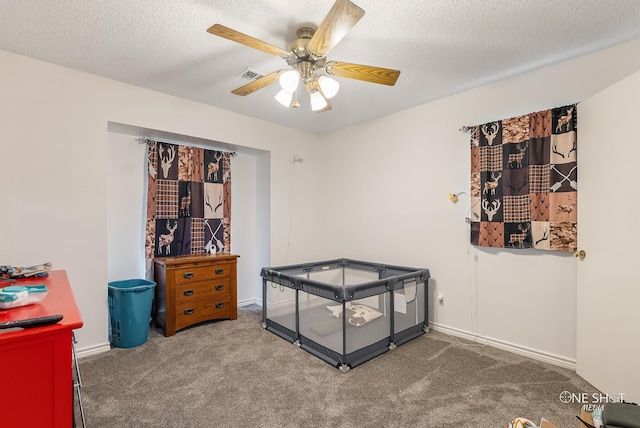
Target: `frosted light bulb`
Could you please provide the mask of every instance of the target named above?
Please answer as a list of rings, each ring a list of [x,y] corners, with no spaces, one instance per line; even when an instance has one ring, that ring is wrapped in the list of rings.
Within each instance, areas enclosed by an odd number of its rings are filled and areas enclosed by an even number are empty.
[[[281,75],[279,79],[280,84],[283,89],[288,92],[294,92],[298,86],[299,78],[299,72],[296,70],[289,70]]]
[[[321,110],[327,106],[327,102],[320,92],[316,91],[310,94],[310,99],[311,107],[313,111]]]
[[[293,97],[293,92],[289,92],[284,89],[283,89],[278,92],[274,98],[281,104],[286,107],[288,108],[291,106],[291,102]]]
[[[338,91],[340,86],[338,81],[329,77],[323,75],[319,77],[318,81],[324,95],[327,99],[331,99],[336,95]]]

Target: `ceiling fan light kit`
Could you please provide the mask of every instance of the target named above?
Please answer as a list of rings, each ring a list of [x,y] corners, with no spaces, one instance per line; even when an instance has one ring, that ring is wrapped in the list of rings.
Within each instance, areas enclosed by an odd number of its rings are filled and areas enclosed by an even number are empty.
[[[330,99],[334,97],[338,93],[340,85],[338,81],[324,75],[321,75],[318,80],[323,93],[326,98]]]
[[[319,91],[315,91],[310,93],[310,102],[312,111],[318,111],[324,109],[328,104],[327,100],[324,97]]]
[[[288,45],[287,51],[219,24],[214,25],[207,30],[210,33],[284,59],[292,69],[286,70],[278,70],[233,90],[233,94],[245,96],[279,81],[281,89],[274,98],[285,107],[295,108],[300,105],[297,99],[297,89],[301,81],[309,96],[311,109],[316,112],[323,112],[332,109],[329,100],[336,95],[340,87],[339,82],[329,76],[334,76],[393,86],[399,77],[401,71],[371,66],[334,61],[326,62],[326,56],[331,50],[364,15],[364,10],[348,0],[337,0],[317,29],[306,27],[299,28],[296,33],[297,39]]]
[[[300,73],[296,70],[291,70],[282,74],[279,79],[279,82],[283,90],[290,92],[294,92],[297,88],[300,77]]]
[[[284,89],[283,89],[278,92],[274,98],[282,105],[288,108],[292,107],[293,101],[293,92],[289,92]]]

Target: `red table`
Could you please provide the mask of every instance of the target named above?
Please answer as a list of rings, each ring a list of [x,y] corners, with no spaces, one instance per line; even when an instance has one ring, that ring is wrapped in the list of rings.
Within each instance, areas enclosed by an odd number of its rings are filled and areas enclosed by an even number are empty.
[[[17,328],[0,330],[0,397],[2,397],[0,420],[0,426],[27,428],[59,427],[70,428],[73,423],[72,331],[82,327],[83,322],[77,306],[65,270],[49,271],[49,276],[25,279],[21,279],[16,283],[0,282],[0,287],[12,285],[47,285],[48,293],[42,302],[17,308],[0,310],[0,322],[53,315],[62,314],[63,318],[58,324],[22,329]]]

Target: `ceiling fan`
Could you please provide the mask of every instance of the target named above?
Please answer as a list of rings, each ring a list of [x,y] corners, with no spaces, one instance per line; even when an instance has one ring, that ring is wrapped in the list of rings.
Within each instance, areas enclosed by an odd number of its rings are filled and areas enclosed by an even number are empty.
[[[299,28],[296,33],[297,37],[285,50],[265,42],[219,24],[215,24],[206,31],[210,33],[284,59],[291,68],[275,71],[233,90],[233,94],[245,96],[279,81],[282,89],[274,98],[286,107],[299,107],[296,94],[298,85],[301,81],[309,95],[312,110],[318,112],[331,110],[329,99],[336,95],[340,84],[329,76],[336,76],[391,86],[395,84],[401,71],[338,61],[327,61],[326,56],[364,15],[364,10],[348,0],[337,0],[317,29],[310,27]]]

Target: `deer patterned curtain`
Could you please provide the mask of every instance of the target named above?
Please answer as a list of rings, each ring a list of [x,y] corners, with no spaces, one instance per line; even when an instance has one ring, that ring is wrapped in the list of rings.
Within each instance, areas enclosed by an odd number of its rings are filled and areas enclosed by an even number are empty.
[[[530,248],[565,251],[575,251],[577,244],[577,116],[576,105],[568,105],[495,122],[486,123],[471,128],[471,244],[479,246],[490,247]]]
[[[217,252],[230,252],[231,190],[231,182],[230,153],[148,140],[148,185],[145,254],[148,278],[153,276],[153,258],[160,257]]]

